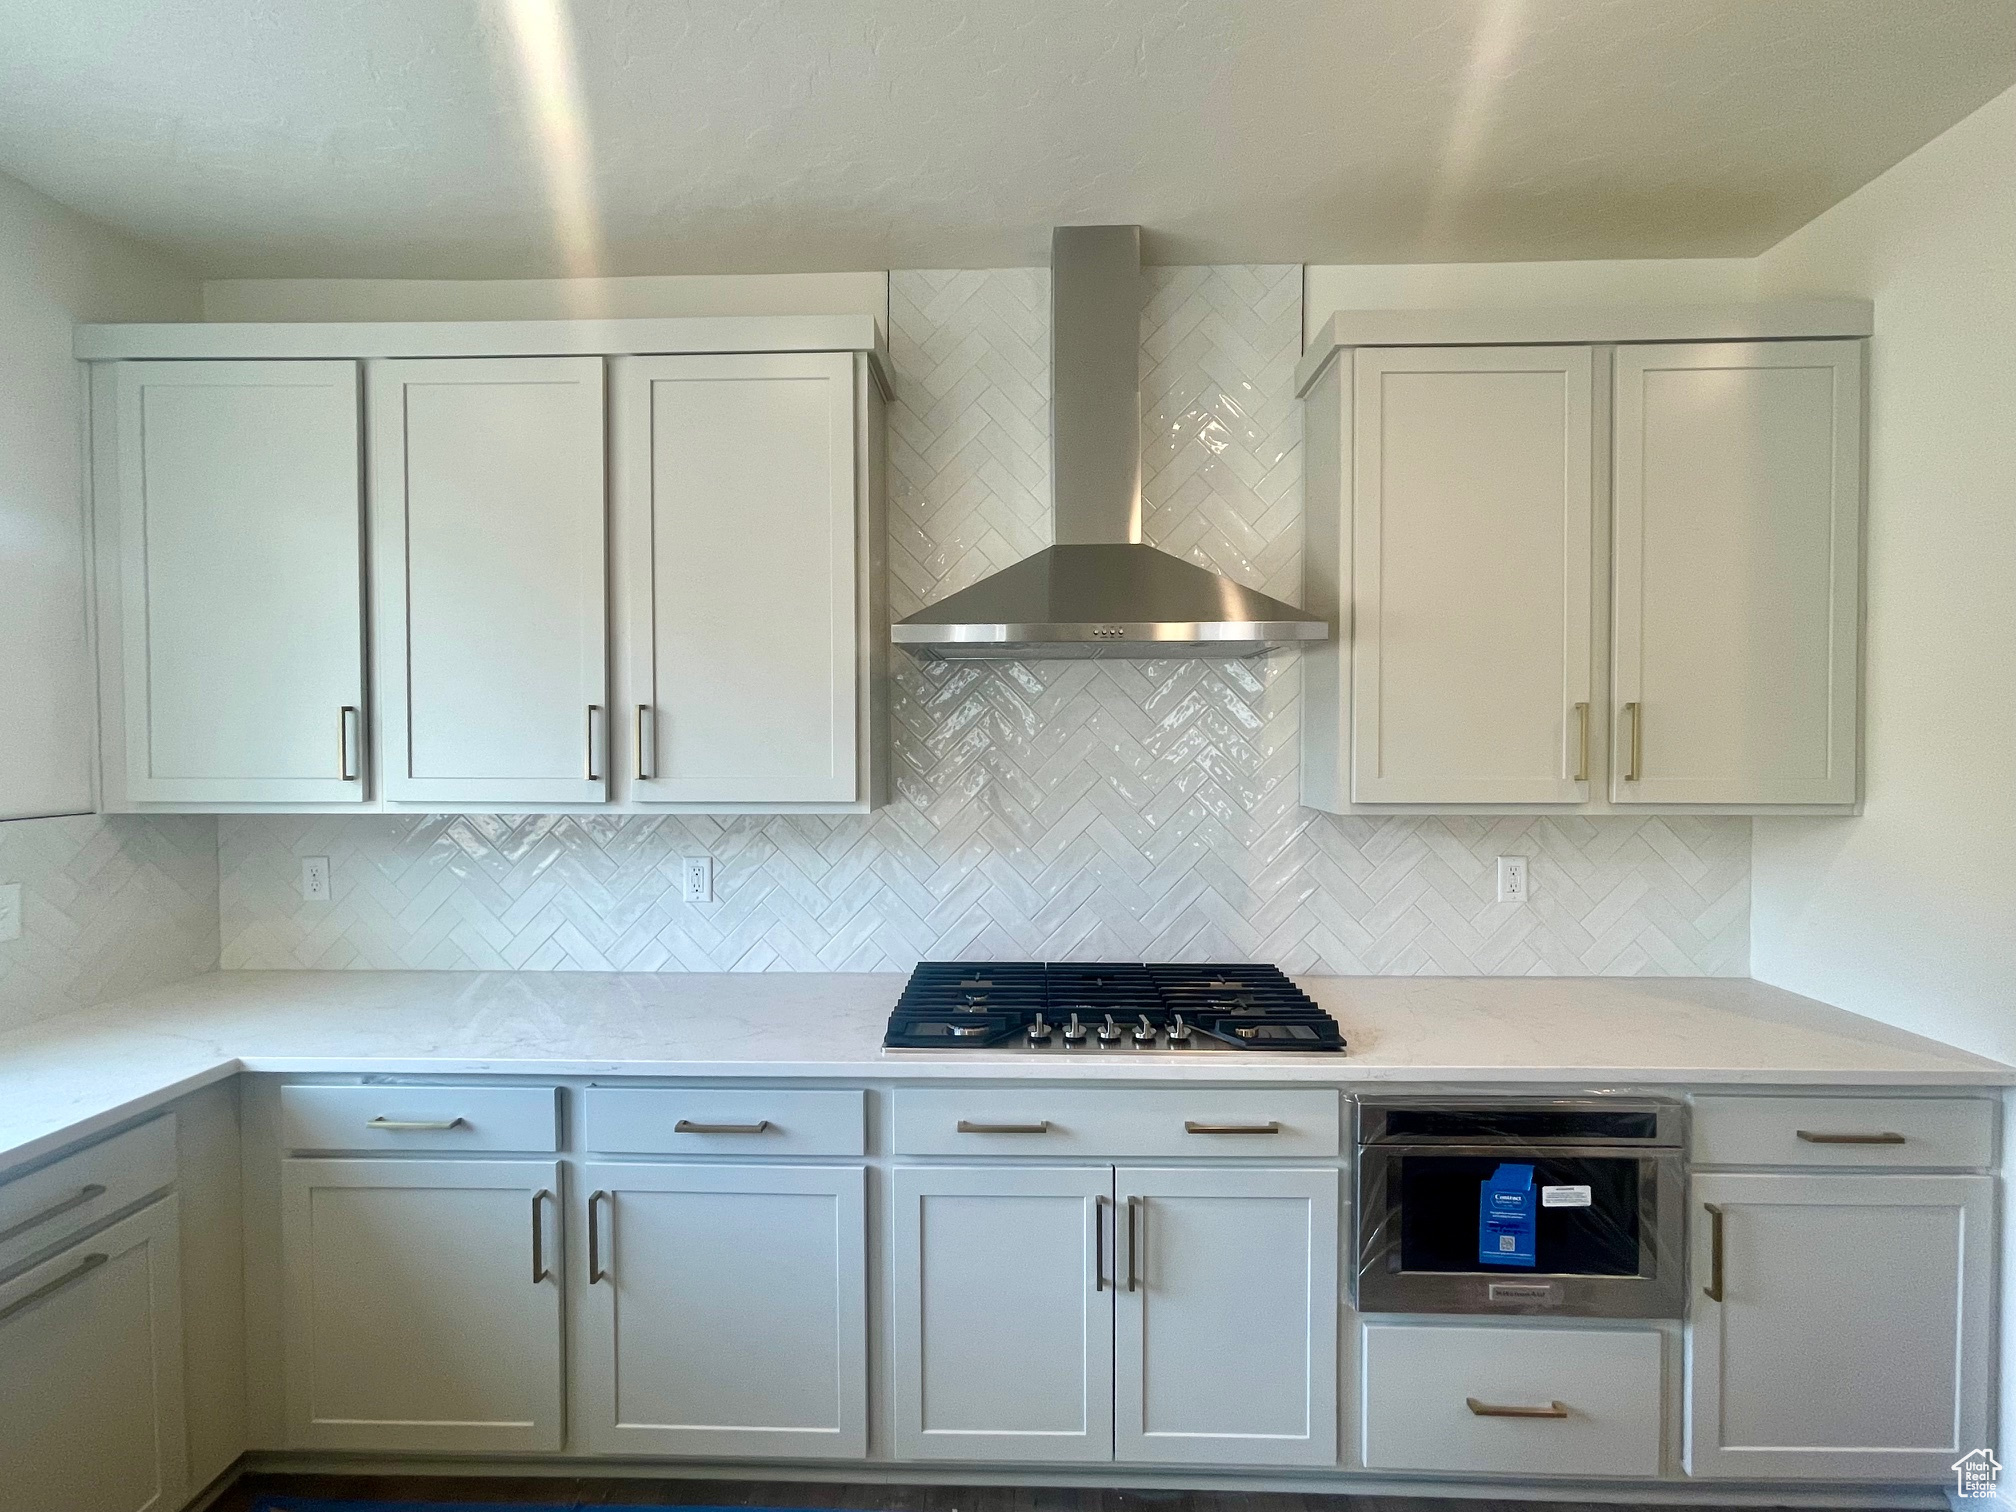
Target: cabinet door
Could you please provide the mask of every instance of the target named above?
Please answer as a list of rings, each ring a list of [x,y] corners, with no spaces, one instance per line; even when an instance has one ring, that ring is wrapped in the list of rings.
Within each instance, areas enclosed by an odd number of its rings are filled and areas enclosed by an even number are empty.
[[[182,1385],[177,1208],[167,1197],[0,1285],[0,1512],[135,1512],[181,1507],[187,1493]]]
[[[862,1458],[866,1455],[865,1174],[863,1167],[606,1164],[588,1166],[590,1238],[582,1392],[589,1448],[599,1453],[726,1457]]]
[[[127,797],[141,802],[362,802],[364,684],[362,524],[356,364],[346,361],[125,362],[117,368],[118,528]]]
[[[1140,1463],[1327,1466],[1336,1463],[1339,1188],[1336,1170],[1226,1168],[1121,1168],[1116,1179],[1121,1257],[1115,1328],[1115,1458]]]
[[[1686,1460],[1689,1473],[1701,1477],[1870,1478],[1897,1482],[1943,1478],[1962,1455],[1985,1445],[1990,1385],[1993,1180],[1982,1175],[1698,1175],[1692,1182],[1693,1277]],[[1716,1207],[1721,1210],[1720,1300],[1707,1295],[1715,1289]]]
[[[1355,355],[1353,545],[1353,800],[1357,802],[1576,803],[1588,798],[1586,725],[1592,696],[1593,358],[1588,347],[1361,349]]]
[[[393,802],[503,803],[600,802],[607,794],[605,458],[602,360],[595,357],[387,361],[373,363],[368,372],[373,490],[375,608],[385,797]]]
[[[894,1173],[894,1228],[890,1267],[894,1341],[894,1453],[901,1459],[1058,1462],[1107,1461],[1113,1456],[1113,1296],[1109,1167],[898,1168]]]
[[[1844,804],[1856,799],[1861,507],[1861,344],[1853,340],[1619,347],[1615,366],[1615,629],[1612,799],[1619,803]]]
[[[857,596],[854,366],[848,354],[798,353],[617,359],[614,363],[618,508],[624,518],[629,648],[626,717],[639,801],[748,803],[851,802],[857,799]]]
[[[290,1447],[417,1451],[556,1451],[562,1444],[561,1278],[556,1163],[463,1160],[291,1160],[284,1163],[282,1228],[288,1436]]]

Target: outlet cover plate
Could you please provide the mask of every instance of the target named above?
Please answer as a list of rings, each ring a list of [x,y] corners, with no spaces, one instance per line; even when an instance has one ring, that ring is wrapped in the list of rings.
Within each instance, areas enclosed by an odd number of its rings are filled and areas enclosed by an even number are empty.
[[[682,895],[684,902],[710,902],[713,898],[713,861],[711,856],[685,857],[681,863]]]
[[[300,889],[303,900],[308,902],[325,903],[332,900],[330,865],[328,857],[305,857],[302,862]]]
[[[1527,858],[1522,856],[1499,856],[1497,860],[1497,898],[1499,902],[1525,903],[1529,898],[1527,863]]]

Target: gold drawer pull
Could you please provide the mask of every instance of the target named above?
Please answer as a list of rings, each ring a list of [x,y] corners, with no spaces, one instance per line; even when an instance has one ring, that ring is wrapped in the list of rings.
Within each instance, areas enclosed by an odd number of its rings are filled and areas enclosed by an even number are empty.
[[[1184,1128],[1186,1133],[1209,1135],[1269,1135],[1281,1132],[1281,1123],[1272,1120],[1258,1124],[1214,1124],[1185,1119]]]
[[[85,1205],[105,1195],[107,1188],[100,1184],[93,1183],[85,1186],[72,1196],[55,1204],[0,1232],[0,1242],[8,1241],[42,1224]]]
[[[108,1262],[109,1256],[103,1253],[90,1253],[76,1267],[0,1309],[0,1323],[40,1301],[66,1288]]]
[[[1555,1399],[1545,1406],[1499,1405],[1482,1402],[1474,1397],[1466,1397],[1466,1404],[1471,1414],[1482,1417],[1500,1417],[1530,1419],[1566,1419],[1569,1415],[1569,1408],[1563,1403]]]
[[[1040,1120],[1030,1123],[981,1123],[961,1119],[956,1122],[956,1132],[971,1134],[1044,1134],[1050,1132],[1051,1126],[1049,1120]]]
[[[1801,1129],[1794,1132],[1801,1142],[1824,1145],[1900,1145],[1907,1142],[1906,1136],[1901,1133],[1890,1131],[1864,1134],[1819,1132]]]
[[[446,1132],[468,1127],[467,1120],[460,1116],[445,1120],[394,1120],[379,1116],[368,1121],[367,1127],[388,1132]]]
[[[767,1118],[751,1123],[742,1124],[720,1123],[700,1123],[681,1118],[675,1122],[674,1133],[742,1135],[754,1135],[766,1132],[773,1126]]]

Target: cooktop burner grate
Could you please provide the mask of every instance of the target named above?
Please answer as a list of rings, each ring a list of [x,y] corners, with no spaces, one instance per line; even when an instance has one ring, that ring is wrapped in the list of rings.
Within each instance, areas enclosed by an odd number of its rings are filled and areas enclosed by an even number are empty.
[[[884,1043],[888,1049],[1019,1049],[1060,1052],[1165,1051],[1179,1053],[1213,1050],[1342,1053],[1346,1044],[1336,1022],[1274,966],[1247,964],[923,962],[914,970],[892,1014]]]

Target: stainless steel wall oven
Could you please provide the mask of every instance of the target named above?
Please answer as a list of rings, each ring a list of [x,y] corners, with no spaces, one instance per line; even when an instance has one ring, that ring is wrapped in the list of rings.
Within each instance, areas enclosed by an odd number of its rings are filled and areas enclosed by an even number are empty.
[[[1356,1304],[1361,1312],[1567,1315],[1603,1317],[1680,1317],[1684,1308],[1686,1108],[1678,1101],[1603,1095],[1564,1099],[1363,1098],[1357,1103]],[[1493,1201],[1509,1202],[1510,1218],[1501,1238],[1488,1209]]]

